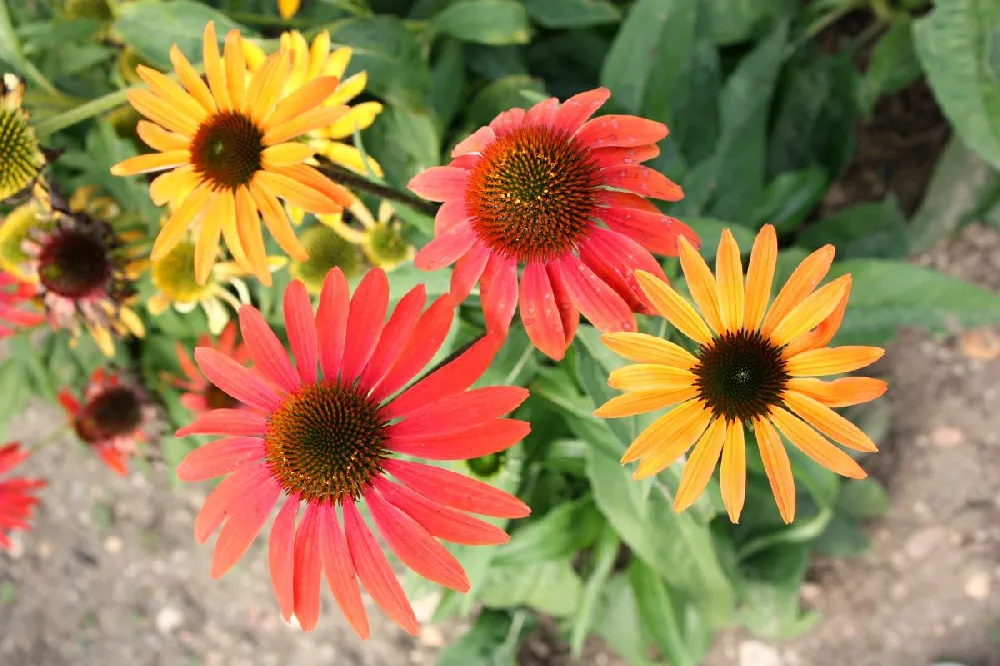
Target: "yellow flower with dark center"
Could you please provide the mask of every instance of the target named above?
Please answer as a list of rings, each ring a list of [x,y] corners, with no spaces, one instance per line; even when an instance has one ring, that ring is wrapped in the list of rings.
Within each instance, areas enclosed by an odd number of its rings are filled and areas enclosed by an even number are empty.
[[[136,129],[143,141],[159,152],[129,158],[111,168],[116,176],[169,170],[151,182],[150,195],[156,205],[171,204],[174,210],[156,238],[151,255],[153,262],[161,259],[195,227],[195,277],[200,285],[208,280],[217,257],[220,236],[236,260],[265,284],[270,284],[270,272],[260,226],[260,216],[284,252],[298,261],[308,257],[289,223],[280,200],[317,214],[337,213],[355,197],[305,163],[315,153],[309,145],[294,140],[304,133],[332,125],[347,108],[324,106],[324,101],[338,89],[338,77],[320,75],[285,97],[280,96],[291,69],[290,56],[284,49],[268,57],[248,79],[243,42],[237,30],[230,31],[226,38],[224,58],[220,55],[213,21],[207,24],[204,35],[205,84],[176,44],[171,50],[171,60],[183,87],[155,70],[140,66],[137,71],[150,88],[128,91],[130,104],[151,121],[141,121]]]
[[[358,201],[350,206],[345,214],[319,215],[319,220],[349,242],[361,247],[370,263],[390,272],[406,261],[412,260],[416,253],[415,248],[404,239],[400,222],[394,219],[394,209],[388,201],[380,203],[377,220],[362,202]],[[348,224],[347,220],[352,218],[361,224],[361,228]]]
[[[371,101],[349,106],[349,102],[363,91],[367,82],[367,72],[360,72],[343,80],[352,52],[350,48],[342,47],[332,51],[329,33],[325,31],[319,33],[310,46],[299,31],[289,31],[280,36],[280,48],[292,54],[292,68],[283,88],[283,95],[290,95],[320,77],[331,76],[342,80],[331,96],[323,103],[328,108],[341,109],[343,113],[333,123],[306,133],[304,139],[315,152],[334,163],[360,174],[371,173],[378,177],[383,177],[382,168],[373,158],[367,157],[356,147],[350,143],[356,131],[367,129],[374,121],[383,108],[380,102]],[[264,51],[253,42],[244,41],[248,69],[253,73],[267,60]],[[304,214],[303,209],[291,206],[290,213],[294,222],[301,223]]]
[[[292,262],[290,268],[291,275],[295,278],[301,280],[311,294],[319,294],[328,272],[337,267],[348,279],[359,273],[362,268],[360,254],[357,247],[333,230],[324,225],[315,225],[306,229],[302,236],[302,241],[309,254],[309,259],[304,262]]]
[[[773,226],[765,225],[753,246],[745,284],[738,246],[728,229],[722,233],[714,278],[706,263],[682,236],[679,243],[682,268],[699,311],[662,280],[644,271],[635,271],[641,288],[658,312],[699,346],[694,354],[671,342],[641,333],[610,333],[602,338],[609,348],[636,363],[612,371],[608,385],[626,391],[594,412],[600,417],[623,417],[673,406],[642,433],[625,452],[622,463],[640,460],[634,478],[647,478],[674,463],[695,446],[685,465],[674,506],[678,512],[688,508],[704,490],[721,458],[721,494],[731,520],[737,523],[744,503],[746,476],[744,427],[752,427],[781,516],[787,524],[795,517],[795,489],[789,459],[777,431],[815,462],[843,476],[862,479],[867,474],[848,454],[828,441],[823,435],[854,451],[875,452],[877,447],[858,427],[832,410],[878,398],[886,389],[885,381],[864,377],[845,377],[826,382],[815,378],[853,371],[873,363],[885,352],[877,347],[827,347],[842,323],[852,281],[848,274],[816,289],[831,267],[835,249],[828,245],[811,254],[797,268],[768,308],[777,255],[777,242]]]
[[[3,88],[0,92],[0,202],[5,200],[19,193],[32,184],[39,175],[45,161],[39,142],[30,123],[28,114],[22,107],[24,85],[14,74],[6,73],[3,77]]]
[[[167,254],[150,265],[151,279],[158,292],[146,303],[149,313],[159,315],[172,305],[177,312],[188,313],[200,305],[205,312],[209,330],[214,335],[219,335],[231,318],[231,312],[226,305],[235,310],[251,302],[249,290],[242,278],[250,274],[235,262],[221,262],[215,263],[209,278],[203,285],[195,279],[195,266],[196,246],[191,240],[183,240],[175,245]],[[273,271],[284,265],[286,261],[284,257],[269,257],[269,267]],[[236,296],[230,291],[230,287],[235,291]]]

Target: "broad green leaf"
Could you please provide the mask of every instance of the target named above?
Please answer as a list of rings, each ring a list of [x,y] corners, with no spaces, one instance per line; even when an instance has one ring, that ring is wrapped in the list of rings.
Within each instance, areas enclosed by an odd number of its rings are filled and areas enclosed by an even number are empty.
[[[664,28],[675,4],[661,0],[637,0],[630,9],[613,42],[602,69],[600,77],[601,85],[610,89],[617,105],[631,113],[640,113],[648,82],[653,69],[664,65],[657,57],[658,48],[661,43]]]
[[[243,36],[254,36],[254,32],[230,19],[224,14],[202,3],[189,0],[175,0],[168,2],[146,0],[138,2],[122,3],[119,8],[115,31],[124,43],[134,48],[141,57],[164,68],[170,67],[169,50],[175,43],[189,60],[196,64],[202,62],[203,36],[206,24],[214,20],[216,34],[220,44],[231,29],[239,30]]]
[[[713,262],[721,239],[722,231],[728,228],[733,235],[742,253],[748,254],[756,237],[756,232],[742,223],[731,223],[721,220],[699,217],[685,217],[682,221],[691,227],[698,235],[701,240],[700,253]]]
[[[837,256],[843,258],[878,258],[891,259],[905,257],[907,253],[907,228],[905,219],[894,196],[890,195],[883,202],[859,204],[843,210],[828,218],[819,221],[805,228],[799,238],[799,244],[808,249],[817,249],[829,243],[836,246]]]
[[[12,419],[20,412],[27,400],[29,392],[28,376],[24,367],[16,358],[8,358],[0,362],[0,404],[5,405],[0,417],[0,438],[4,437]]]
[[[719,45],[729,45],[747,41],[751,38],[761,34],[761,27],[766,28],[768,23],[777,18],[791,18],[797,10],[797,3],[793,0],[714,0],[703,4],[709,9],[711,32],[714,42]]]
[[[528,13],[538,24],[550,29],[571,29],[615,22],[619,20],[621,13],[617,7],[607,0],[523,0]]]
[[[779,234],[794,231],[820,200],[828,187],[829,180],[825,170],[817,165],[813,164],[803,169],[783,172],[776,177],[766,186],[760,205],[750,215],[752,226],[758,228],[767,223],[773,224]]]
[[[506,566],[494,565],[490,581],[482,590],[480,599],[487,607],[502,608],[526,606],[557,617],[568,617],[577,609],[583,595],[583,584],[567,558],[552,561]]]
[[[570,643],[571,651],[575,658],[579,658],[585,642],[593,627],[596,616],[596,609],[605,584],[610,576],[619,552],[621,542],[612,526],[605,524],[593,550],[593,569],[586,581],[580,603],[574,617]]]
[[[390,124],[389,133],[396,138],[396,148],[403,151],[412,158],[411,163],[416,171],[439,165],[441,157],[440,152],[441,140],[433,118],[427,111],[414,111],[402,106],[388,108],[384,113],[384,121]]]
[[[909,224],[910,249],[912,253],[924,252],[972,220],[1000,194],[1000,176],[974,151],[968,148],[959,137],[953,136],[939,157],[922,203]]]
[[[916,49],[931,87],[944,112],[966,144],[978,153],[996,169],[1000,169],[1000,45],[1000,0],[950,0],[937,3],[929,14],[915,21],[913,29]]]
[[[526,11],[523,5],[515,0],[462,0],[450,5],[434,17],[431,24],[436,30],[460,40],[492,45],[521,44],[529,42],[531,34]]]
[[[872,259],[847,261],[834,265],[831,278],[850,272],[853,277],[851,296],[843,324],[837,338],[837,344],[881,344],[893,339],[899,326],[915,326],[933,333],[946,333],[958,326],[973,327],[1000,322],[1000,296],[988,290],[939,273],[928,268],[910,263]]]
[[[870,541],[858,523],[856,519],[845,512],[837,512],[825,529],[814,542],[814,546],[818,552],[831,557],[847,557],[860,555],[867,551],[871,545]]]
[[[533,103],[524,95],[525,91],[545,92],[542,82],[537,79],[524,75],[514,75],[495,80],[483,87],[468,104],[466,115],[466,124],[471,130],[488,123],[501,112],[516,107],[528,109]]]
[[[751,633],[759,637],[771,640],[787,639],[803,633],[816,624],[819,619],[818,614],[810,612],[803,614],[799,604],[799,588],[808,565],[809,544],[781,545],[761,553],[751,562],[744,563],[746,578],[740,584],[743,605],[739,618]]]
[[[511,329],[505,342],[487,369],[477,381],[475,386],[525,386],[533,380],[539,369],[539,355],[521,325],[514,325]]]
[[[691,652],[690,647],[685,639],[682,626],[676,614],[667,589],[658,573],[639,559],[634,559],[628,568],[628,576],[642,625],[652,638],[659,652],[674,666],[696,666],[699,662]]]
[[[617,574],[606,584],[601,606],[601,612],[596,627],[604,642],[610,647],[630,666],[660,666],[661,662],[653,662],[650,656],[651,639],[643,627],[638,601],[626,574]]]
[[[514,530],[509,542],[496,548],[493,563],[496,567],[516,566],[559,559],[571,556],[594,541],[603,522],[601,515],[597,510],[592,499],[588,497],[563,504],[539,518],[526,523]]]
[[[465,95],[465,64],[462,44],[458,40],[446,39],[442,44],[431,73],[432,85],[432,98],[438,122],[441,129],[448,127],[457,115]]]
[[[881,96],[898,92],[920,77],[922,73],[920,62],[914,49],[911,20],[900,20],[891,24],[887,31],[882,35],[873,50],[864,77],[864,92],[862,102],[868,114],[873,112],[876,103]]]
[[[507,612],[488,610],[481,612],[469,630],[441,651],[436,662],[436,666],[515,666],[516,650],[520,637],[531,624],[522,622],[515,625],[513,614]]]
[[[842,483],[840,493],[837,499],[837,507],[851,516],[863,519],[883,516],[888,512],[890,505],[888,493],[879,482],[872,478],[855,480],[851,479]]]
[[[51,94],[59,94],[56,89],[23,53],[22,46],[13,26],[6,2],[0,4],[0,60],[8,64],[34,84]]]

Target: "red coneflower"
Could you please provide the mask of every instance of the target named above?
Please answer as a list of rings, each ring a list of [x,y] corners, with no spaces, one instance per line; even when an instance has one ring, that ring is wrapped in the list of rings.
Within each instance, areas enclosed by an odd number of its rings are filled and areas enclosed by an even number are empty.
[[[182,344],[178,342],[176,346],[178,360],[185,377],[174,379],[172,383],[185,391],[179,400],[185,407],[196,414],[216,409],[237,407],[240,403],[207,380],[194,363]],[[224,355],[235,360],[243,366],[249,358],[244,344],[236,342],[237,331],[235,322],[230,322],[222,332],[215,345],[209,335],[202,335],[198,340],[198,347],[212,347]]]
[[[29,528],[28,521],[32,515],[34,507],[39,501],[34,492],[46,485],[44,481],[19,477],[15,477],[0,481],[0,548],[9,549],[12,545],[7,535],[12,531],[18,529],[25,530]],[[21,450],[19,443],[13,442],[0,448],[0,475],[5,474],[28,458],[28,452]]]
[[[294,364],[259,312],[249,305],[239,311],[243,338],[260,376],[212,348],[196,348],[194,358],[209,380],[250,410],[217,409],[203,414],[176,435],[214,434],[226,437],[195,450],[177,467],[178,477],[189,482],[228,474],[210,495],[195,522],[195,538],[201,542],[222,525],[213,556],[212,576],[222,576],[252,544],[279,498],[286,498],[270,532],[269,555],[272,583],[284,619],[294,614],[305,631],[314,629],[319,617],[321,570],[347,620],[364,639],[369,635],[368,619],[361,599],[359,581],[390,618],[414,636],[420,629],[408,600],[358,507],[364,501],[378,531],[402,562],[431,581],[465,592],[470,583],[458,562],[435,538],[470,545],[499,544],[509,539],[503,531],[464,512],[509,518],[524,517],[530,510],[515,497],[458,473],[393,456],[400,453],[435,460],[462,460],[507,449],[528,434],[528,423],[503,417],[528,396],[521,387],[468,388],[487,368],[502,343],[495,335],[486,337],[404,390],[400,391],[435,355],[451,326],[456,305],[446,294],[422,312],[426,297],[422,284],[403,296],[386,322],[390,286],[382,269],[369,270],[351,298],[344,274],[336,268],[327,275],[315,317],[304,284],[294,280],[285,291],[284,313]]]
[[[35,285],[21,281],[7,272],[0,272],[0,321],[13,326],[0,325],[0,338],[13,335],[23,328],[36,326],[44,323],[46,319],[45,314],[32,305],[37,291]],[[21,309],[22,304],[28,304],[30,309]]]
[[[81,441],[94,449],[108,467],[121,476],[127,475],[126,458],[136,452],[137,443],[148,441],[147,431],[155,420],[155,410],[148,402],[142,390],[115,373],[109,374],[99,368],[93,374],[84,392],[82,405],[68,390],[59,392],[58,399],[69,415],[76,435]]]
[[[683,197],[681,188],[659,173],[640,164],[660,154],[655,144],[667,135],[666,125],[634,116],[612,115],[589,119],[609,97],[611,92],[602,88],[578,94],[562,104],[550,97],[527,111],[518,108],[507,111],[454,147],[450,165],[427,169],[411,180],[408,187],[427,199],[444,202],[435,216],[435,238],[416,255],[416,266],[430,271],[455,263],[451,294],[461,301],[479,280],[484,313],[490,329],[506,332],[520,297],[522,321],[533,344],[552,358],[561,359],[575,333],[581,311],[601,331],[635,331],[634,312],[652,313],[652,307],[632,274],[637,267],[666,279],[651,252],[676,256],[679,235],[698,243],[696,234],[680,221],[663,215],[646,197],[675,202]],[[525,266],[519,285],[518,266]]]

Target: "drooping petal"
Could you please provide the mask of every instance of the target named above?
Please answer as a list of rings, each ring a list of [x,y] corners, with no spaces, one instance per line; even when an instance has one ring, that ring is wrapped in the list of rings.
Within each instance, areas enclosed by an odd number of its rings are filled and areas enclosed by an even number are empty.
[[[395,441],[417,439],[423,437],[435,437],[464,430],[493,420],[512,412],[528,397],[528,390],[521,387],[511,386],[493,386],[474,389],[443,398],[430,405],[409,414],[401,421],[386,428],[386,435]]]
[[[780,407],[771,407],[771,419],[780,431],[800,450],[820,465],[840,475],[857,479],[865,478],[867,474],[851,457],[828,441],[811,427]]]
[[[268,552],[269,569],[273,589],[283,618],[287,623],[294,611],[294,545],[295,525],[300,503],[298,497],[288,497],[275,519],[270,534]]]
[[[446,234],[455,227],[463,223],[467,224],[471,222],[472,216],[468,214],[464,198],[450,200],[442,204],[438,209],[434,219],[434,232],[435,236]]]
[[[347,542],[337,517],[335,508],[331,505],[324,505],[319,508],[319,538],[323,570],[331,590],[338,604],[348,621],[362,639],[367,639],[371,633],[367,615],[362,600],[356,573]]]
[[[447,166],[440,166],[426,169],[415,176],[408,182],[408,188],[425,199],[442,202],[462,197],[468,184],[469,174],[468,170]]]
[[[317,331],[311,303],[307,290],[300,280],[293,280],[285,290],[284,315],[290,345],[294,356],[299,377],[303,383],[311,383],[316,380],[318,351]]]
[[[703,414],[708,415],[710,412],[702,401],[693,399],[682,403],[655,421],[635,439],[622,456],[621,463],[626,464],[650,453],[656,453],[655,449],[664,443],[669,445],[660,449],[661,458],[670,458],[663,466],[670,464],[686,452],[698,436],[692,436],[688,442],[678,444],[676,434],[684,429],[691,423],[701,419]]]
[[[177,430],[175,434],[178,438],[194,434],[202,434],[240,436],[263,436],[265,431],[267,422],[264,417],[244,410],[221,408],[198,414],[195,421]]]
[[[480,291],[483,310],[488,330],[506,334],[516,309],[518,292],[517,275],[517,264],[515,260],[494,253],[490,257],[480,280]]]
[[[566,348],[566,340],[558,308],[555,302],[554,293],[544,264],[540,262],[531,262],[526,265],[521,278],[520,289],[520,309],[521,319],[528,337],[535,346],[549,357],[557,361],[563,358]]]
[[[194,353],[196,362],[210,382],[232,397],[246,405],[264,412],[271,413],[279,407],[280,399],[267,382],[237,362],[211,348],[197,348]]]
[[[312,631],[318,622],[320,610],[321,560],[319,532],[319,505],[309,501],[295,534],[293,583],[294,613],[304,631]]]
[[[754,429],[765,471],[780,514],[783,520],[787,524],[791,523],[794,518],[796,505],[796,496],[794,480],[789,459],[783,444],[770,422],[766,419],[756,418],[753,422]]]
[[[651,274],[641,271],[637,271],[636,276],[644,292],[658,312],[685,335],[701,345],[709,343],[712,339],[712,334],[705,322],[688,302],[669,286]]]
[[[495,545],[507,542],[510,538],[503,530],[496,526],[465,514],[438,503],[414,491],[381,478],[375,484],[385,500],[412,518],[433,536],[450,542],[468,545]]]
[[[211,442],[191,451],[176,468],[176,476],[182,481],[200,481],[224,475],[262,459],[265,454],[263,439],[259,437],[228,437]]]
[[[704,491],[719,460],[728,430],[725,420],[717,418],[713,420],[695,446],[684,467],[673,507],[675,511],[680,512],[690,507],[694,502]]]
[[[356,379],[370,359],[384,327],[389,297],[389,286],[385,272],[381,269],[375,268],[368,272],[357,287],[351,301],[347,325],[341,377],[343,382],[350,383]]]
[[[676,389],[665,389],[637,391],[614,397],[594,411],[594,415],[603,418],[621,418],[662,409],[695,397],[699,391],[695,386]]]
[[[687,416],[681,424],[671,431],[671,436],[660,441],[661,447],[649,450],[643,456],[633,475],[634,479],[643,479],[658,473],[679,459],[699,438],[709,424],[713,422],[711,411],[703,406],[701,410]]]
[[[642,290],[635,276],[635,271],[641,269],[665,281],[667,279],[660,265],[646,249],[626,236],[606,229],[596,227],[591,229],[587,238],[579,247],[580,259],[605,283],[626,302],[630,310],[644,314],[652,314],[654,309]]]
[[[865,452],[874,452],[878,450],[876,444],[862,430],[845,418],[834,412],[828,407],[808,396],[788,389],[783,395],[784,402],[789,409],[809,424],[838,443],[854,450]]]
[[[400,356],[404,345],[412,334],[426,300],[426,288],[421,284],[410,290],[398,303],[392,312],[369,362],[360,376],[359,385],[367,390],[377,385]]]
[[[884,349],[875,347],[853,346],[845,346],[819,349],[803,352],[787,360],[786,365],[787,372],[794,377],[815,377],[850,372],[868,366],[884,356]]]
[[[395,438],[385,443],[386,448],[401,454],[417,456],[433,460],[462,460],[491,454],[508,448],[524,438],[530,430],[530,426],[527,422],[511,419],[498,419],[463,431],[430,437],[404,438]]]
[[[240,329],[247,348],[256,368],[269,380],[285,391],[293,392],[301,386],[301,380],[288,358],[287,353],[279,340],[257,309],[249,305],[243,305],[239,312]]]
[[[531,509],[515,496],[485,483],[446,469],[420,463],[391,458],[383,461],[383,468],[412,490],[441,504],[459,510],[489,516],[504,518],[519,518],[529,515]]]
[[[553,264],[547,264],[546,269],[553,291],[556,304],[559,311],[565,337],[565,347],[569,346],[576,335],[580,320],[580,312],[571,297],[565,285],[565,281],[560,267]]]
[[[242,556],[246,552],[261,530],[281,492],[281,486],[269,475],[245,498],[227,512],[227,518],[221,530],[214,549],[210,576],[218,578],[225,574]]]
[[[701,245],[697,235],[690,227],[679,220],[665,215],[646,199],[634,194],[609,190],[601,193],[603,206],[595,209],[594,214],[603,221],[611,230],[629,237],[651,252],[674,257],[678,254],[678,238],[684,236],[696,250]]]
[[[601,335],[601,341],[611,350],[623,357],[638,363],[652,363],[689,370],[699,363],[698,359],[692,354],[675,343],[644,333],[619,332]]]
[[[602,332],[631,331],[637,329],[633,313],[623,298],[597,276],[578,258],[572,254],[567,254],[558,261],[558,267],[566,288],[572,301],[587,318]]]
[[[195,519],[195,538],[198,543],[204,543],[210,535],[223,521],[232,508],[238,507],[245,499],[248,493],[252,493],[254,488],[265,482],[271,475],[266,465],[261,464],[241,468],[223,480],[209,495]]]
[[[350,303],[350,294],[347,282],[339,266],[329,271],[322,286],[316,318],[320,360],[325,379],[334,379],[338,377],[342,364],[345,345],[345,339]]]

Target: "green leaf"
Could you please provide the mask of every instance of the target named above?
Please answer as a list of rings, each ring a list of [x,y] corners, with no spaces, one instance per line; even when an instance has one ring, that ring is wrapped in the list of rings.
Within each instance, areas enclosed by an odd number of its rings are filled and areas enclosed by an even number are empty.
[[[664,66],[656,56],[665,26],[673,11],[673,4],[662,0],[637,0],[630,9],[615,38],[602,68],[600,79],[601,85],[610,89],[617,104],[630,113],[640,113],[647,86],[647,82],[654,67]]]
[[[526,11],[523,5],[515,0],[462,0],[447,7],[433,18],[431,24],[436,30],[460,40],[493,45],[518,44],[529,43],[531,34]]]
[[[592,499],[588,497],[563,504],[539,518],[533,520],[514,530],[509,542],[496,548],[493,564],[499,567],[523,565],[531,563],[555,560],[571,556],[594,541],[603,523],[602,515],[597,511]]]
[[[0,362],[0,404],[4,405],[4,409],[0,413],[0,438],[4,437],[12,419],[20,412],[28,398],[28,377],[24,366],[15,358],[10,357]]]
[[[867,113],[872,114],[876,103],[881,96],[898,92],[920,77],[922,73],[920,62],[914,49],[911,20],[900,20],[891,24],[887,31],[880,37],[872,52],[864,78],[863,104]]]
[[[715,0],[704,4],[709,10],[711,33],[714,42],[718,45],[729,45],[744,42],[760,34],[760,29],[778,17],[791,18],[797,9],[796,0]]]
[[[556,29],[571,29],[616,22],[620,19],[621,13],[617,7],[606,0],[523,0],[528,13],[537,23],[547,28]]]
[[[870,541],[859,525],[856,519],[842,512],[838,512],[815,541],[814,546],[818,552],[831,557],[848,557],[860,555],[867,551],[871,545]]]
[[[809,249],[816,249],[829,243],[836,247],[838,257],[849,258],[878,258],[889,259],[905,257],[907,253],[907,224],[894,196],[890,195],[883,202],[859,204],[843,210],[806,228],[799,238],[799,245]]]
[[[570,642],[574,659],[579,657],[596,618],[595,610],[604,586],[610,576],[619,552],[620,540],[614,530],[609,524],[605,524],[594,548],[594,562],[593,569],[585,584],[580,604],[575,614]]]
[[[933,333],[949,332],[957,326],[972,327],[1000,322],[1000,296],[990,291],[915,264],[874,259],[870,260],[853,260],[835,264],[831,273],[831,278],[850,272],[853,277],[851,297],[844,321],[836,340],[837,344],[881,344],[893,339],[899,326],[916,326]]]
[[[482,590],[480,598],[485,606],[497,608],[509,608],[521,606],[528,606],[540,612],[559,617],[569,617],[578,609],[583,593],[583,584],[568,559],[512,566],[499,566],[494,563],[492,579]]]
[[[451,39],[445,39],[441,45],[439,53],[431,73],[432,83],[432,97],[436,114],[441,129],[448,128],[456,116],[464,99],[466,86],[465,75],[465,65],[463,49],[461,42]]]
[[[388,131],[396,140],[396,149],[401,150],[411,157],[410,163],[415,172],[440,164],[440,148],[441,140],[433,118],[427,111],[414,111],[402,106],[395,106],[386,110],[384,119],[390,126]]]
[[[1000,50],[1000,0],[951,0],[937,3],[931,12],[913,24],[915,46],[931,87],[944,112],[966,144],[975,150],[995,168],[1000,170]]]
[[[802,634],[818,622],[819,616],[815,613],[802,613],[799,603],[799,588],[807,568],[810,544],[786,545],[763,552],[756,556],[753,561],[744,564],[745,579],[741,583],[743,607],[740,616],[742,623],[756,636],[770,640],[784,640]]]
[[[628,576],[642,625],[652,638],[659,652],[674,666],[697,666],[698,661],[692,655],[668,594],[668,590],[660,576],[640,559],[634,559],[628,568]]]
[[[13,26],[6,2],[0,4],[0,60],[8,64],[34,84],[51,94],[60,94],[55,88],[23,53],[21,44]]]
[[[815,163],[803,169],[783,172],[772,180],[763,193],[761,202],[751,215],[752,226],[759,228],[766,223],[774,225],[778,233],[786,233],[795,230],[820,200],[828,187],[829,181],[826,171]]]
[[[879,482],[872,478],[850,479],[842,483],[840,492],[837,499],[837,508],[855,518],[864,519],[879,517],[886,515],[890,507],[890,501],[887,491]]]
[[[526,622],[514,623],[514,615],[507,612],[490,610],[484,610],[476,619],[472,627],[460,637],[442,650],[435,666],[469,666],[473,665],[492,666],[515,666],[515,650],[521,636],[530,625]]]
[[[630,666],[657,666],[658,662],[653,662],[650,657],[650,638],[643,627],[638,601],[627,577],[623,573],[613,576],[605,587],[599,620],[596,624],[597,630],[606,644],[610,647]]]
[[[539,359],[534,346],[528,338],[522,326],[516,325],[511,328],[505,343],[487,369],[475,384],[477,386],[525,386],[533,380],[539,369]]]
[[[745,254],[750,252],[757,233],[752,229],[737,223],[731,223],[718,219],[695,217],[686,217],[682,221],[690,226],[698,235],[701,240],[700,253],[705,257],[714,261],[723,229],[729,229],[733,235],[741,251]]]
[[[442,271],[427,272],[416,268],[412,263],[407,263],[400,266],[387,275],[390,289],[389,296],[391,302],[396,302],[411,290],[419,285],[424,285],[429,300],[449,292],[450,286],[450,272],[446,270]],[[350,279],[348,282],[352,292],[365,276],[360,275]]]
[[[528,91],[544,92],[544,87],[541,81],[526,75],[512,75],[495,80],[485,86],[476,94],[468,105],[466,115],[466,125],[473,127],[485,125],[501,112],[516,107],[528,109],[533,103],[524,93]]]
[[[245,36],[254,36],[255,32],[230,19],[224,14],[204,4],[190,0],[175,0],[168,2],[147,0],[138,2],[122,3],[119,8],[115,31],[124,43],[132,47],[144,59],[165,68],[170,66],[169,51],[175,43],[189,60],[196,64],[202,62],[203,36],[206,24],[214,20],[216,34],[220,44],[230,30],[237,29]]]
[[[974,219],[1000,194],[1000,176],[974,151],[969,149],[959,137],[953,136],[939,157],[922,203],[909,224],[910,253],[924,252]]]

